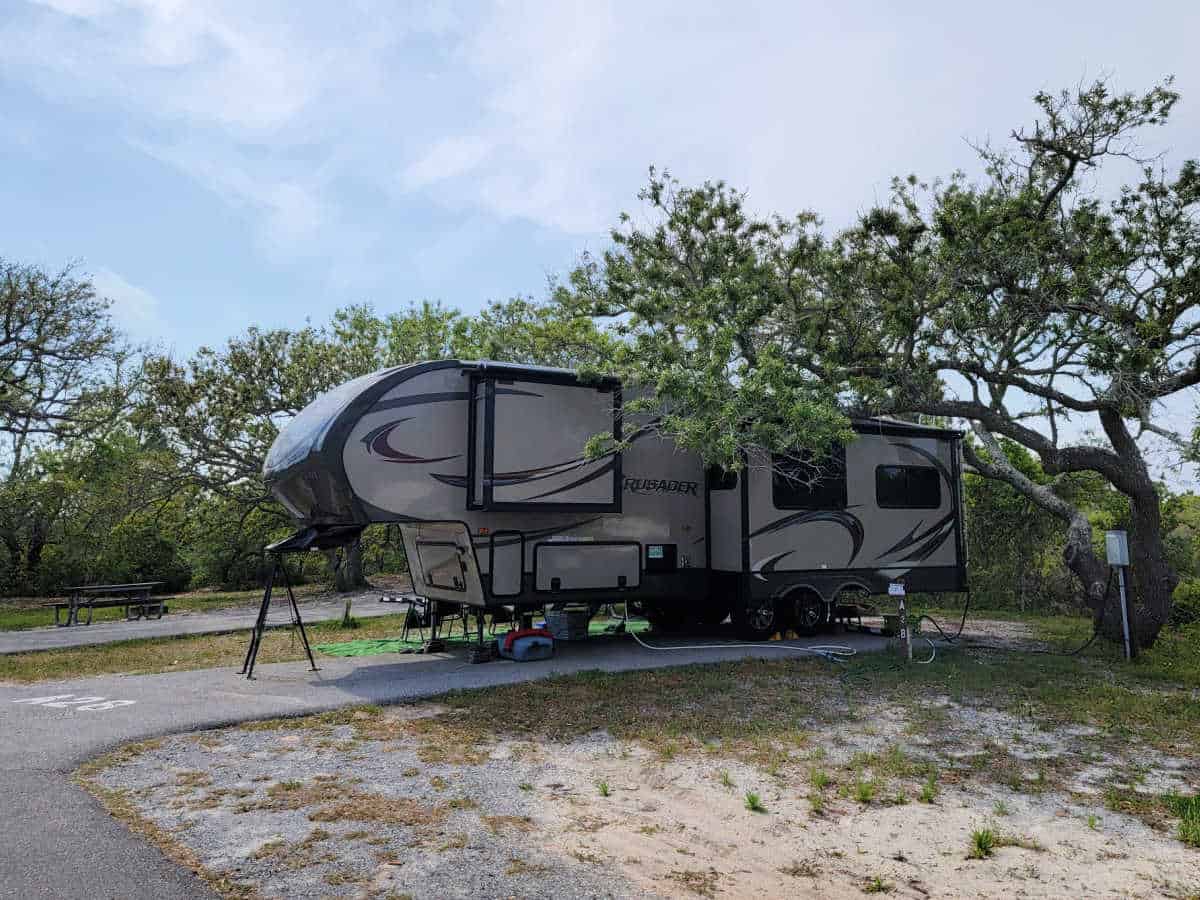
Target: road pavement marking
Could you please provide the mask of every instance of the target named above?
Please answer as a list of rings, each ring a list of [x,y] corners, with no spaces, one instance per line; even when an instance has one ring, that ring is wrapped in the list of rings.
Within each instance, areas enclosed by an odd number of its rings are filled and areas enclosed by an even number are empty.
[[[64,709],[72,706],[76,709],[86,711],[106,711],[135,704],[135,700],[108,699],[101,696],[78,696],[71,694],[63,694],[39,697],[15,699],[14,703]]]

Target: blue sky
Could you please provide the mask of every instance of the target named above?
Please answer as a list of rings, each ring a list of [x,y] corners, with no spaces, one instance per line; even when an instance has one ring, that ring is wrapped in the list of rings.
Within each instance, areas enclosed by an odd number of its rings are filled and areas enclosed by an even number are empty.
[[[651,162],[690,180],[720,177],[747,189],[756,207],[788,213],[812,207],[837,226],[883,195],[893,173],[941,174],[973,165],[967,139],[1001,138],[1031,115],[1030,94],[1106,74],[1132,90],[1173,72],[1185,97],[1171,126],[1155,136],[1174,161],[1200,152],[1200,6],[1194,2],[968,4],[698,2],[386,3],[209,2],[205,0],[7,0],[0,11],[0,256],[52,266],[77,259],[115,303],[118,319],[136,336],[185,353],[254,324],[272,326],[324,320],[338,305],[369,300],[384,312],[427,297],[467,309],[516,293],[543,295],[547,277],[567,270],[583,249],[601,250],[618,211],[631,208]]]

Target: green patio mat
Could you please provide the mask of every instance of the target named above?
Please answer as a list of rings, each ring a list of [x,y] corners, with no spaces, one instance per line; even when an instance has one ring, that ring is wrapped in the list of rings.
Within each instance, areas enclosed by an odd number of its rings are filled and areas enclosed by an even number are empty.
[[[398,638],[390,639],[359,639],[343,642],[314,645],[314,649],[323,654],[341,657],[371,656],[387,653],[396,653],[419,648],[424,642],[419,639],[402,640]],[[616,625],[619,620],[602,619],[592,621],[589,625],[589,635],[598,636],[605,634],[610,626]],[[475,642],[475,637],[463,637],[460,633],[452,637],[442,639],[447,646],[467,645]],[[641,633],[649,628],[649,623],[644,620],[630,620],[627,624],[627,631]],[[496,636],[503,637],[503,632]]]

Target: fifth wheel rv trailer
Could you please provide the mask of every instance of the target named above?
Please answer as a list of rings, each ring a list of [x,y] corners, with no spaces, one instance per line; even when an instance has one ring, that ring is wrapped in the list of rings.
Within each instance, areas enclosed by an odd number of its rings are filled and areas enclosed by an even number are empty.
[[[679,625],[688,617],[715,624],[730,614],[743,636],[759,640],[786,626],[811,632],[829,618],[834,601],[842,591],[884,593],[892,581],[903,581],[910,591],[965,591],[965,561],[960,482],[960,432],[880,419],[855,420],[857,439],[840,449],[815,485],[790,475],[783,460],[754,454],[739,472],[706,469],[699,457],[650,432],[623,433],[620,383],[612,379],[586,380],[567,370],[481,361],[445,360],[392,368],[355,379],[317,398],[281,430],[265,461],[264,478],[275,495],[301,524],[330,544],[351,538],[371,523],[399,523],[416,593],[435,600],[525,611],[571,603],[598,605],[622,600],[639,606],[660,626]],[[594,458],[583,451],[589,437],[610,433],[625,444],[622,452]]]

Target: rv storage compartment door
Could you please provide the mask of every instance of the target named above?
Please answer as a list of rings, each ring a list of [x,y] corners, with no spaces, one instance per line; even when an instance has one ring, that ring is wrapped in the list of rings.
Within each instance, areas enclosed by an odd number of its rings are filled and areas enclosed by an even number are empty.
[[[641,546],[637,543],[585,542],[549,542],[538,544],[535,550],[536,591],[602,590],[639,587],[640,581]]]
[[[476,558],[466,526],[459,522],[438,522],[434,523],[401,523],[399,527],[404,543],[415,593],[423,597],[450,602],[484,605],[484,598]]]
[[[482,488],[482,497],[474,495],[470,498],[490,510],[547,510],[620,512],[620,458],[618,453],[591,460],[584,454],[587,441],[598,433],[619,436],[619,389],[610,384],[600,387],[567,381],[503,380],[493,377],[486,379],[488,390],[477,395],[476,405],[487,404],[482,445],[476,444],[470,463],[472,484]]]

